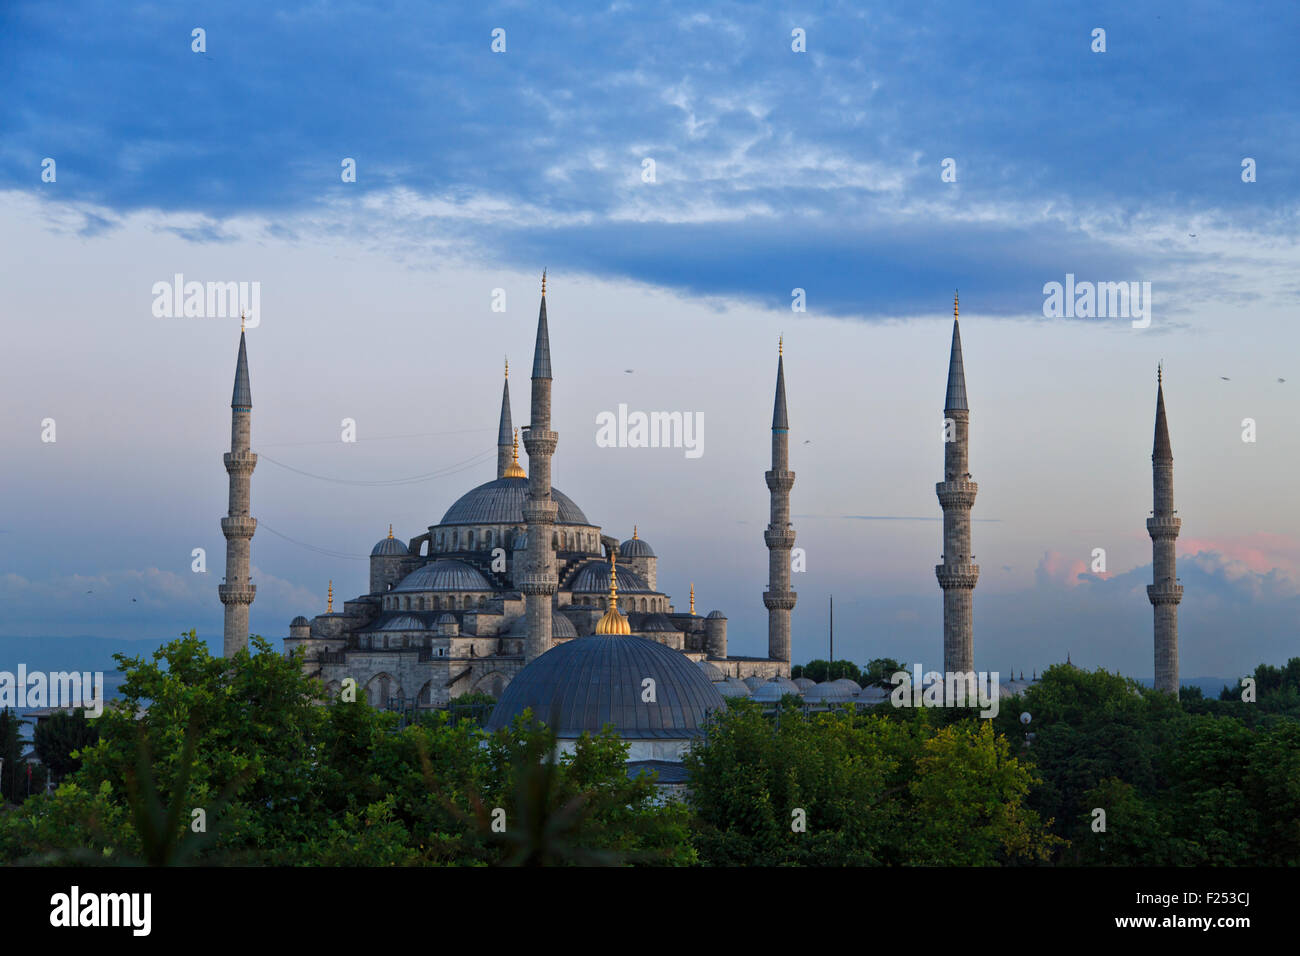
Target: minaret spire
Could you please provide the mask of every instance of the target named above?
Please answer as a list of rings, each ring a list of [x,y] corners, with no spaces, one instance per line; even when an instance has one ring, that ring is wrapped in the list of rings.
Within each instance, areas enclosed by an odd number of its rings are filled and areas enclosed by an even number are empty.
[[[971,553],[971,535],[970,512],[978,491],[978,485],[970,479],[968,468],[968,438],[969,412],[960,335],[958,298],[955,292],[953,331],[944,411],[945,479],[936,485],[936,491],[943,513],[944,554],[941,564],[936,566],[936,576],[943,591],[944,671],[948,673],[973,672],[973,592],[980,573]]]
[[[508,380],[509,364],[507,359],[505,363],[505,374],[499,423],[498,444],[497,479],[504,478],[511,461],[512,449],[512,435],[513,431]]]
[[[1153,607],[1154,629],[1155,688],[1177,696],[1180,688],[1177,624],[1178,607],[1183,593],[1183,586],[1178,583],[1176,572],[1176,540],[1180,532],[1181,520],[1175,515],[1173,490],[1173,461],[1163,394],[1163,380],[1162,367],[1158,367],[1158,384],[1152,460],[1153,464],[1153,513],[1146,521],[1153,548],[1153,584],[1147,587],[1149,600]]]
[[[229,477],[228,514],[220,523],[227,542],[225,582],[219,586],[219,596],[224,606],[223,656],[230,657],[247,647],[249,634],[249,610],[257,589],[251,582],[250,563],[250,544],[256,528],[256,520],[250,516],[250,482],[258,456],[250,451],[252,405],[245,332],[241,331],[232,399],[231,450],[222,457]]]
[[[790,615],[798,595],[790,589],[790,556],[796,534],[790,523],[790,492],[796,476],[788,467],[788,420],[783,362],[783,338],[779,341],[777,378],[772,427],[772,465],[765,477],[770,494],[770,521],[763,538],[769,551],[769,583],[762,600],[769,613],[768,644],[768,658],[785,663],[787,669],[791,658],[791,626]]]
[[[611,549],[610,556],[611,564],[610,585],[608,597],[609,608],[606,613],[597,624],[595,631],[596,635],[631,635],[630,621],[618,610],[616,567],[617,549]]]
[[[552,642],[553,598],[558,586],[552,537],[558,508],[551,495],[551,461],[559,436],[551,430],[551,364],[546,306],[544,270],[531,384],[531,419],[524,435],[524,443],[529,459],[528,494],[522,511],[527,528],[526,565],[516,584],[525,596],[527,631],[525,643],[525,660],[530,661],[549,650]]]

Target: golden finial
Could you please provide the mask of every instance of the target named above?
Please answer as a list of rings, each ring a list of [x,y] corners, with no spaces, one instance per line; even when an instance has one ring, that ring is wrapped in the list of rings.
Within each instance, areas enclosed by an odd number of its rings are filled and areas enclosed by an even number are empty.
[[[542,296],[544,297],[546,293],[546,277],[547,273],[545,267],[543,271],[542,282]]]
[[[954,298],[954,319],[956,320],[958,317],[958,293],[955,289]]]
[[[393,526],[390,522],[388,533],[388,539],[393,539]]]
[[[1162,359],[1158,364],[1158,386],[1162,386],[1162,368],[1163,364]]]
[[[783,333],[779,338],[778,349],[778,353],[779,357],[783,356]]]
[[[512,462],[505,470],[503,477],[512,478],[525,478],[526,474],[524,470],[520,465],[518,461],[518,453],[519,445],[518,428],[515,428],[513,441]]]
[[[330,580],[328,589],[327,606],[327,613],[332,613],[332,605],[333,595],[332,580]]]
[[[695,616],[695,591],[693,581],[690,586],[690,614]]]
[[[638,539],[638,532],[637,525],[634,524],[634,532],[633,539],[636,540]]]
[[[626,617],[618,611],[616,567],[617,552],[611,549],[611,569],[609,599],[609,609],[597,624],[595,633],[599,635],[631,635],[630,625]]]
[[[245,310],[241,309],[241,336],[245,331]]]
[[[509,367],[508,356],[505,360],[505,378],[508,379]]]

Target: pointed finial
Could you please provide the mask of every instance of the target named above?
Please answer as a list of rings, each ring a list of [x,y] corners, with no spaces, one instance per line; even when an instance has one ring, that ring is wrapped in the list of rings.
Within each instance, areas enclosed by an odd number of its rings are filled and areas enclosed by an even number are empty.
[[[517,426],[514,430],[512,456],[512,462],[505,470],[503,477],[510,478],[526,478],[526,473],[518,461],[519,439],[518,430]]]
[[[779,357],[783,356],[783,334],[779,336],[778,353]]]
[[[388,539],[393,539],[393,526],[390,522],[388,533]]]
[[[333,595],[332,580],[329,581],[327,604],[327,613],[332,613],[332,605]]]
[[[542,282],[542,288],[541,293],[544,298],[546,291],[546,271],[545,267],[543,271]]]
[[[611,571],[609,595],[609,608],[606,613],[597,624],[595,631],[596,635],[631,635],[630,622],[618,611],[616,569],[617,549],[611,549],[610,556]]]
[[[509,366],[508,357],[506,357],[505,362],[505,378],[508,379],[509,371]]]
[[[244,334],[245,330],[245,321],[246,317],[245,310],[241,309],[241,334]]]
[[[695,591],[693,581],[690,586],[690,614],[695,616]]]
[[[638,530],[637,525],[634,524],[634,532],[633,539],[636,540],[638,539]]]
[[[1162,386],[1162,368],[1163,364],[1162,360],[1158,364],[1158,386]]]
[[[959,310],[958,305],[958,292],[959,291],[955,290],[954,295],[954,320],[958,319]]]

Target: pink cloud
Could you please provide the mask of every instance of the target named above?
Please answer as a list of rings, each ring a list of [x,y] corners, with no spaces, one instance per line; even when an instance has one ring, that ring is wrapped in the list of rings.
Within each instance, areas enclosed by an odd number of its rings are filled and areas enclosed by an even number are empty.
[[[1294,578],[1300,578],[1300,538],[1290,535],[1267,532],[1256,532],[1251,534],[1220,538],[1188,539],[1178,541],[1180,556],[1194,556],[1204,552],[1213,552],[1240,563],[1252,572],[1265,573],[1279,569]]]

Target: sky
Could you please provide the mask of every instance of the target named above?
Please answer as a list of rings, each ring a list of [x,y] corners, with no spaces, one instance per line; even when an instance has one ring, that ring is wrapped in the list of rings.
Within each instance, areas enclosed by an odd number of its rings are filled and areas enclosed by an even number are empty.
[[[489,3],[458,13],[421,3],[9,4],[0,9],[0,255],[5,256],[6,371],[0,383],[0,432],[7,452],[0,529],[0,635],[162,639],[193,628],[219,642],[230,390],[238,338],[237,318],[155,316],[156,282],[259,282],[259,313],[248,335],[253,401],[254,631],[280,642],[292,617],[365,591],[369,547],[386,534],[420,535],[466,490],[492,478],[503,359],[512,361],[515,424],[524,424],[541,270],[546,267],[554,379],[555,483],[608,533],[629,538],[634,523],[660,556],[659,584],[682,610],[693,581],[701,610],[727,613],[733,654],[766,653],[766,471],[778,335],[784,337],[790,413],[793,521],[808,569],[794,575],[793,658],[826,656],[829,595],[835,595],[836,656],[940,663],[941,425],[954,289],[960,289],[975,501],[975,656],[980,669],[1038,671],[1059,660],[1152,676],[1150,464],[1157,363],[1163,362],[1179,516],[1181,674],[1232,676],[1300,654],[1300,509],[1296,509],[1300,166],[1295,40],[1300,11],[1293,3],[680,5]],[[703,415],[704,451],[597,447],[596,417],[620,406]],[[1150,322],[1047,314],[1045,284],[1150,282]],[[357,442],[340,441],[343,418],[357,422]],[[192,570],[194,548],[206,550],[207,573]]]

